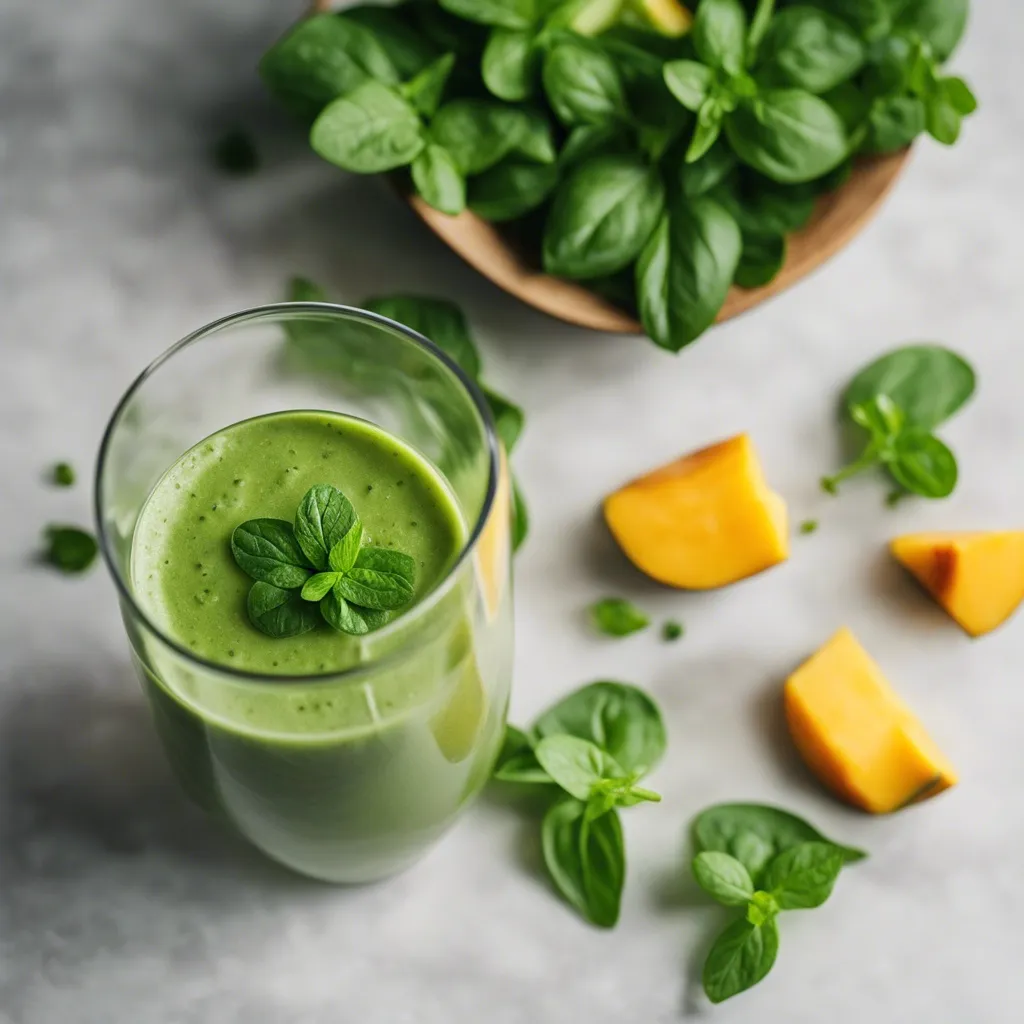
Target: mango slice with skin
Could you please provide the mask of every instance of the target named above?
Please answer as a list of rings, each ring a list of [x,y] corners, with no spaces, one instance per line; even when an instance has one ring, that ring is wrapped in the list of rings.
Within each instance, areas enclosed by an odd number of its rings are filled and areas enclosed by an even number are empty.
[[[658,581],[677,588],[700,590],[724,586],[772,567],[788,558],[788,522],[785,502],[767,487],[751,440],[744,434],[687,455],[624,486],[604,500],[604,515],[609,528],[627,557],[643,572]]]
[[[922,585],[968,634],[975,637],[988,633],[1007,620],[1024,600],[1024,531],[958,532],[913,534],[895,538],[890,544],[891,554],[920,581]]]
[[[843,628],[787,679],[784,689],[785,712],[791,736],[806,764],[830,790],[846,802],[875,814],[887,813],[937,794],[956,783],[956,773],[909,709],[900,701],[878,667],[849,630]]]

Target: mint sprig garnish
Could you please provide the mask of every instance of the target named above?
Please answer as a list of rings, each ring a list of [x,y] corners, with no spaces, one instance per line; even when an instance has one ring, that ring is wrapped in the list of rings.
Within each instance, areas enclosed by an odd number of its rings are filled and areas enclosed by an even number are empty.
[[[364,545],[364,528],[350,501],[340,490],[326,483],[313,486],[302,499],[293,522],[269,518],[249,520],[236,527],[231,536],[231,550],[238,566],[255,581],[247,600],[248,617],[256,629],[276,638],[298,636],[315,628],[321,618],[341,633],[363,635],[387,623],[391,613],[409,604],[414,594],[415,562],[409,555],[389,549]]]

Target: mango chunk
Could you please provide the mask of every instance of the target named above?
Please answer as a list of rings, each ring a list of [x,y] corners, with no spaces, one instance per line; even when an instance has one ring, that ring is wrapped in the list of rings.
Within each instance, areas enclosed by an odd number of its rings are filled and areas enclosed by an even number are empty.
[[[877,666],[848,629],[843,628],[787,679],[784,688],[785,713],[793,742],[810,769],[840,798],[871,813],[882,814],[933,796],[957,783],[956,773],[909,709],[901,702]]]
[[[971,636],[979,636],[989,632],[1007,620],[1024,600],[1024,531],[954,532],[905,535],[891,540],[890,549],[895,559],[911,572],[958,624]]]
[[[688,33],[692,27],[693,16],[689,10],[676,0],[633,0],[634,8],[649,27],[665,37],[679,37]]]
[[[658,581],[677,588],[700,590],[724,586],[772,567],[788,557],[788,522],[786,504],[767,487],[752,443],[747,435],[739,435],[681,458],[630,483],[608,497],[604,503],[604,515],[609,528],[627,557],[643,572]]]

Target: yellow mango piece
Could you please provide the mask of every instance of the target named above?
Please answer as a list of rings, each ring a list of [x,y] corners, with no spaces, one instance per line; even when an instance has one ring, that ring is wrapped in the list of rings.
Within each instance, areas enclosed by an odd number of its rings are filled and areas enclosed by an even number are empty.
[[[820,780],[843,800],[872,813],[887,813],[934,795],[957,783],[956,773],[912,713],[899,699],[877,666],[848,629],[842,629],[787,679],[784,689],[785,712],[791,736],[803,759]]]
[[[509,584],[510,553],[511,493],[510,475],[506,456],[503,448],[500,452],[499,472],[496,491],[488,519],[478,538],[474,557],[488,622],[497,619],[503,597]]]
[[[646,24],[660,34],[669,37],[681,37],[690,31],[693,21],[693,14],[677,0],[634,0],[633,6]]]
[[[1024,531],[958,532],[913,534],[895,538],[890,545],[892,555],[912,573],[959,625],[971,636],[979,636],[989,632],[1007,620],[1024,600]]]
[[[751,440],[744,434],[687,455],[624,486],[604,501],[604,513],[607,524],[627,557],[643,572],[654,579],[677,588],[701,590],[723,586],[765,570],[788,558],[788,522],[785,502],[767,487]]]

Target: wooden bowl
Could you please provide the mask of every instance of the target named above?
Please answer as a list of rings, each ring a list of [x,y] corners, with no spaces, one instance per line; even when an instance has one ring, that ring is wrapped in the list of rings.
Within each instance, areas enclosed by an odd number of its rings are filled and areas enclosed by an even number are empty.
[[[642,327],[632,316],[587,289],[584,284],[553,277],[524,261],[520,252],[508,243],[497,227],[468,211],[453,217],[435,210],[414,194],[407,199],[420,219],[459,256],[503,290],[539,310],[568,323],[605,332],[642,333]],[[716,320],[718,324],[750,309],[801,280],[843,248],[875,215],[906,165],[909,149],[889,155],[860,159],[847,182],[838,191],[820,197],[811,221],[800,231],[790,235],[786,262],[779,274],[768,285],[751,289],[732,287]]]

